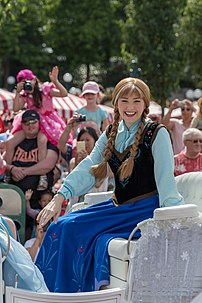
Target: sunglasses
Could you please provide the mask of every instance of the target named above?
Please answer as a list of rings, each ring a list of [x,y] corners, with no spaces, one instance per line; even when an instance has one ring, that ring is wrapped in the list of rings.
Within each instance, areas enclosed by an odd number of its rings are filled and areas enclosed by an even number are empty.
[[[34,120],[30,120],[22,122],[24,125],[29,126],[31,124],[35,124],[39,121],[36,119]]]
[[[190,111],[192,109],[188,108],[181,108],[182,111]]]
[[[199,143],[197,142],[202,143],[202,139],[188,140],[189,139],[185,140],[193,143]]]

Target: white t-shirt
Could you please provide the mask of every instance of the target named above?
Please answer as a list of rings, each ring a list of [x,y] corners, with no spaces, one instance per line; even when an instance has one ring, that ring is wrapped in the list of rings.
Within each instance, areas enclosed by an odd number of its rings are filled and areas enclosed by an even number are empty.
[[[26,248],[31,248],[34,243],[36,240],[36,238],[32,238],[28,240],[27,240],[24,245],[25,248],[28,249]],[[40,248],[38,248],[34,261],[34,263],[36,259]]]

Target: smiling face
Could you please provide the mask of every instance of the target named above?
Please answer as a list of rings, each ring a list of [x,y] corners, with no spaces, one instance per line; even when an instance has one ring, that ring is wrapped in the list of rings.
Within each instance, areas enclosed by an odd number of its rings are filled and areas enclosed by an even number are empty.
[[[119,97],[117,105],[118,107],[119,113],[121,117],[125,122],[125,123],[128,128],[132,125],[141,117],[145,107],[145,105],[144,101],[137,92],[135,92],[129,95],[123,95],[120,99]]]
[[[146,83],[140,79],[136,78],[125,78],[120,81],[116,86],[112,94],[112,103],[115,108],[115,114],[118,108],[119,114],[126,124],[128,128],[135,122],[143,115],[145,118],[149,111],[148,109],[150,104],[150,90]]]

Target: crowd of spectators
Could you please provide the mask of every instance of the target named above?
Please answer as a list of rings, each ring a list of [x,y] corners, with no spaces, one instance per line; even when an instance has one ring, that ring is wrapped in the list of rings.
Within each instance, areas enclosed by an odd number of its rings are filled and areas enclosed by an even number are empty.
[[[14,111],[3,115],[0,120],[0,181],[3,182],[13,184],[21,188],[25,195],[26,201],[26,241],[26,247],[30,253],[34,261],[44,236],[45,230],[36,225],[36,217],[40,210],[44,207],[43,200],[47,203],[51,201],[53,194],[57,192],[63,182],[64,178],[85,158],[90,154],[94,147],[98,138],[106,128],[109,123],[107,113],[99,107],[100,93],[100,87],[96,82],[92,81],[86,82],[83,86],[81,95],[85,98],[87,102],[86,106],[81,108],[68,120],[66,125],[62,122],[62,131],[58,132],[54,129],[58,136],[57,140],[53,140],[53,132],[50,136],[51,130],[47,133],[47,125],[44,124],[44,116],[47,123],[46,110],[42,105],[48,94],[50,105],[52,96],[66,96],[65,89],[61,87],[57,80],[58,70],[56,67],[49,76],[52,84],[46,84],[43,92],[42,99],[37,99],[41,105],[32,104],[31,94],[35,91],[35,85],[39,86],[39,81],[31,71],[25,72],[21,71],[21,78],[18,77],[18,83],[15,101]],[[197,114],[192,101],[186,99],[182,101],[176,99],[171,102],[169,110],[162,119],[159,115],[153,114],[149,116],[151,120],[159,123],[163,123],[170,132],[174,156],[175,167],[174,172],[175,176],[183,173],[202,170],[202,97],[198,102],[199,108]],[[113,189],[114,184],[113,175],[109,168],[107,177],[99,182],[90,192],[106,191]],[[83,200],[84,196],[76,196],[63,203],[64,207],[62,211],[61,215],[65,214],[67,205],[73,204]],[[10,140],[17,131],[23,132],[23,136],[18,139],[12,147],[14,152],[10,152]],[[173,118],[172,113],[175,108],[180,108],[181,112],[181,118]],[[32,90],[26,91],[23,85],[27,81],[32,81]],[[50,107],[47,109],[50,119],[60,121],[51,108],[53,116],[50,117]],[[40,188],[41,176],[45,178],[45,187]],[[43,145],[45,153],[40,157],[40,149]],[[81,141],[85,143],[82,146],[76,143]],[[50,125],[50,120],[48,122],[53,131],[54,124]],[[42,131],[44,137],[38,138]],[[16,107],[17,102],[22,105]],[[16,131],[16,122],[19,129]],[[81,121],[81,115],[85,121]]]
[[[51,193],[56,193],[67,174],[71,172],[77,164],[91,152],[98,138],[109,123],[108,118],[108,113],[99,107],[100,91],[99,85],[95,82],[91,81],[84,83],[82,90],[82,97],[86,99],[87,105],[75,112],[73,117],[69,119],[68,123],[65,125],[54,111],[52,107],[52,96],[65,96],[67,93],[66,89],[60,84],[57,78],[59,69],[55,66],[49,75],[51,82],[41,84],[38,78],[29,70],[22,70],[18,73],[17,78],[16,96],[14,102],[13,111],[2,115],[0,121],[0,164],[1,182],[12,184],[19,187],[25,193],[26,203],[26,240],[34,239],[37,241],[31,240],[26,246],[31,253],[30,243],[33,244],[34,256],[36,246],[41,243],[43,236],[42,230],[36,224],[36,216],[43,207],[42,199],[45,196],[51,197]],[[95,191],[107,191],[109,183],[107,176],[106,180],[100,180],[100,186],[96,185]],[[68,202],[72,205],[78,201],[82,201],[82,197],[75,197],[70,201],[64,201],[61,215],[66,212]],[[83,148],[79,150],[77,142],[83,142]],[[24,87],[27,82],[28,88]],[[45,184],[43,181],[45,175]],[[80,119],[81,116],[85,118]]]

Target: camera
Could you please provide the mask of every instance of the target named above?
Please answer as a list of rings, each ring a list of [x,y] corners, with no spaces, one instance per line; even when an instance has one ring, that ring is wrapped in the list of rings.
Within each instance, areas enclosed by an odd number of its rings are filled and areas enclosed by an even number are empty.
[[[77,118],[76,116],[76,122],[81,122],[86,121],[86,116],[81,114],[81,116],[80,114]]]
[[[23,87],[25,91],[32,91],[33,87],[31,81],[27,81],[29,80],[25,81]]]

